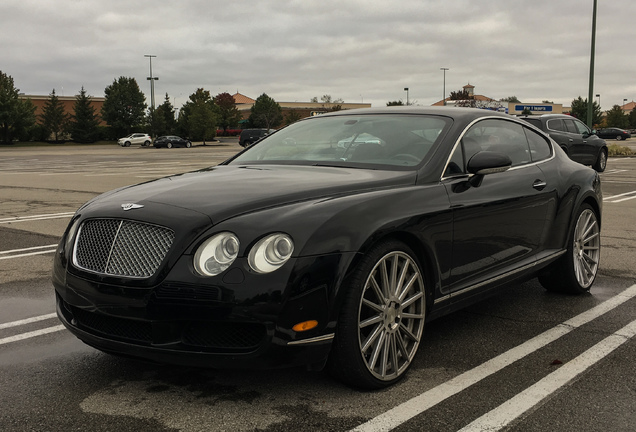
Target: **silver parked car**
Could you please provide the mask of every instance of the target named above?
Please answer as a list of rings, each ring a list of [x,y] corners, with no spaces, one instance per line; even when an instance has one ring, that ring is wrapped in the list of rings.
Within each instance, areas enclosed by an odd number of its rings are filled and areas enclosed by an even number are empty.
[[[152,141],[150,135],[143,133],[133,133],[129,135],[118,140],[118,144],[123,147],[128,147],[133,144],[137,145],[138,144],[144,146],[149,146]]]

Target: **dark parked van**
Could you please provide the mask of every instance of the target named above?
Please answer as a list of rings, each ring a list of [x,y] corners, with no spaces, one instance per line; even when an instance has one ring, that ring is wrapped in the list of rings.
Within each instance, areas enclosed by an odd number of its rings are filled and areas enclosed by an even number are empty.
[[[544,131],[566,152],[571,159],[585,165],[591,165],[596,171],[601,172],[605,170],[607,162],[608,149],[605,141],[597,136],[595,130],[591,130],[581,121],[571,116],[562,114],[544,114],[546,115],[521,117],[522,119]]]
[[[246,147],[250,145],[259,140],[265,136],[273,132],[273,129],[256,128],[252,129],[244,129],[241,133],[239,139],[239,143],[242,147]]]

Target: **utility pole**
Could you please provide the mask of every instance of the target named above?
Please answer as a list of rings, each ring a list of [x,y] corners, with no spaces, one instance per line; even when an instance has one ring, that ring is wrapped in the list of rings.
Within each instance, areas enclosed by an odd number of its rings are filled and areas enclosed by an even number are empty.
[[[447,71],[450,69],[448,68],[443,67],[439,69],[443,71],[443,106],[446,106],[446,102],[445,87],[445,79],[446,71]]]

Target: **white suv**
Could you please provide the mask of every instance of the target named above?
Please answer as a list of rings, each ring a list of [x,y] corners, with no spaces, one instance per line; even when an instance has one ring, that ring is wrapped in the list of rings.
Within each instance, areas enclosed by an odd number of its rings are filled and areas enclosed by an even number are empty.
[[[147,134],[141,133],[134,133],[118,140],[118,144],[123,147],[127,147],[133,144],[139,144],[143,146],[149,146],[152,141],[151,137]]]

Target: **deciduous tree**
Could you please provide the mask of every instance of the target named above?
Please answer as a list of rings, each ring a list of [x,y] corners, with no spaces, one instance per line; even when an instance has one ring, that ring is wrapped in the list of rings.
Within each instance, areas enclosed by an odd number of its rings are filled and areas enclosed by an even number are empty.
[[[628,127],[628,119],[619,105],[614,105],[611,110],[607,111],[606,116],[606,122],[608,127],[624,128]]]
[[[183,135],[187,136],[190,140],[204,141],[215,138],[216,132],[216,124],[217,120],[212,101],[210,96],[210,92],[199,87],[194,94],[190,95],[189,100],[182,107],[179,114],[179,126]]]
[[[141,126],[144,122],[146,105],[144,95],[141,91],[135,79],[121,76],[105,89],[105,99],[102,109],[102,117],[111,128],[115,131],[117,136],[124,135],[132,132],[134,128]]]

